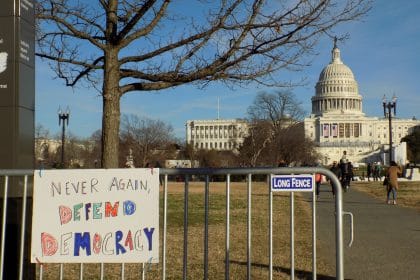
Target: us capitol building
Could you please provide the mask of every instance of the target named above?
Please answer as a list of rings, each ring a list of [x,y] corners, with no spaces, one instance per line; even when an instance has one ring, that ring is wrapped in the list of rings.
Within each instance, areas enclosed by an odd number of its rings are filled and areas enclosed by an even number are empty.
[[[340,50],[334,42],[331,62],[322,70],[315,88],[315,94],[312,98],[312,112],[310,116],[304,119],[305,136],[314,141],[323,164],[329,164],[340,159],[343,151],[347,151],[347,156],[351,162],[383,161],[383,155],[389,148],[389,125],[388,118],[368,117],[363,113],[362,102],[363,98],[359,93],[358,85],[350,68],[341,61]],[[392,142],[398,151],[398,145],[403,137],[411,133],[414,126],[420,125],[420,121],[415,119],[400,119],[393,116],[392,123]]]
[[[386,153],[389,149],[389,125],[388,118],[368,117],[363,113],[362,102],[363,98],[359,93],[358,85],[350,68],[341,60],[339,47],[334,43],[331,62],[322,70],[315,88],[316,92],[312,99],[312,112],[310,116],[304,119],[305,136],[315,142],[317,152],[321,155],[321,164],[330,164],[335,160],[339,160],[345,150],[349,160],[353,162],[389,162],[385,157]],[[191,120],[186,123],[186,141],[197,149],[234,150],[241,146],[248,131],[247,121],[238,119],[230,120]],[[399,164],[404,164],[406,152],[404,145],[399,143],[401,139],[412,132],[413,127],[420,125],[420,121],[413,119],[400,119],[393,116],[392,121],[392,137],[395,159]],[[403,155],[400,159],[397,155]]]

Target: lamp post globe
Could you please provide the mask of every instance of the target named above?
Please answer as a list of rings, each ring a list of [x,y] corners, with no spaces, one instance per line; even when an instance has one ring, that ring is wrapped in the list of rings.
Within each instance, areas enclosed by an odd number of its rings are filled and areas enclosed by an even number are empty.
[[[396,113],[396,110],[397,98],[394,93],[392,98],[389,102],[384,94],[382,101],[384,112],[384,118],[388,118],[389,126],[389,164],[394,160],[393,156],[392,145],[392,118],[393,114],[395,117]]]

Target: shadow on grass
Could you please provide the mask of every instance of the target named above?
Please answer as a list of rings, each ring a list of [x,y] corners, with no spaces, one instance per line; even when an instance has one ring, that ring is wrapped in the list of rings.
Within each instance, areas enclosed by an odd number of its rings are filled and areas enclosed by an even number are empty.
[[[313,279],[312,276],[312,271],[296,270],[295,271],[295,277],[297,277],[297,279]],[[288,274],[290,276],[291,272],[290,268],[288,268],[277,266],[273,266],[273,271],[277,271]],[[317,279],[324,280],[332,280],[337,278],[335,276],[331,276],[319,274],[317,274]],[[265,269],[269,269],[269,266],[265,264],[252,263],[252,266]],[[247,262],[246,262],[231,260],[230,263],[243,266],[247,266]],[[345,279],[348,280],[352,280],[350,279]]]

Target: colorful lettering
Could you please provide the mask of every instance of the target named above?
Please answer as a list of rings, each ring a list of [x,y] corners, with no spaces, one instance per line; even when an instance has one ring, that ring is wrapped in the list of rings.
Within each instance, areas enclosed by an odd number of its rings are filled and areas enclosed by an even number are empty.
[[[114,252],[114,250],[110,249],[108,249],[109,242],[112,237],[112,233],[107,233],[104,238],[104,240],[102,244],[102,251],[104,255],[112,255]]]
[[[148,247],[149,249],[147,250],[151,251],[152,249],[152,236],[155,229],[156,228],[152,228],[149,230],[148,228],[144,228],[143,230],[146,235],[148,242]]]
[[[54,255],[57,251],[58,247],[58,243],[56,239],[51,235],[47,233],[43,232],[42,234],[41,232],[41,244],[42,252],[43,256],[50,256]]]
[[[102,205],[102,203],[93,203],[93,219],[101,219],[102,217],[102,213],[100,213],[100,209]]]
[[[83,209],[83,203],[79,203],[79,204],[74,205],[73,209],[73,213],[74,221],[80,221],[80,212],[79,212],[82,207]]]
[[[86,250],[86,254],[87,256],[91,255],[90,237],[90,233],[88,232],[84,232],[86,233],[75,233],[74,239],[75,237],[74,248],[74,256],[79,256],[80,251],[80,247],[81,248]]]
[[[127,234],[127,235],[124,245],[126,247],[128,246],[131,252],[133,249],[133,243],[131,230],[129,230]]]
[[[89,220],[89,215],[91,207],[92,206],[91,203],[86,203],[85,206],[85,212],[86,220]]]
[[[101,235],[97,233],[96,232],[93,238],[92,245],[93,252],[96,254],[99,254],[101,250],[102,240]]]
[[[124,200],[123,207],[124,211],[124,215],[131,215],[135,212],[136,208],[136,204],[133,202],[129,200],[125,201]]]
[[[60,244],[58,244],[58,239],[49,233],[43,232],[41,236],[42,256],[54,256],[60,249],[60,255],[64,256],[72,254],[75,256],[79,256],[84,253],[80,252],[85,250],[85,256],[91,256],[93,251],[93,255],[121,255],[126,253],[129,251],[144,251],[146,243],[147,241],[147,250],[152,252],[153,236],[155,228],[145,228],[136,230],[133,239],[133,231],[129,230],[125,232],[118,230],[114,232],[109,232],[105,234],[104,239],[100,233],[82,232],[71,232],[60,235]]]
[[[61,242],[60,251],[61,255],[68,255],[70,254],[70,250],[72,235],[73,235],[70,231],[70,233],[63,234],[61,237]]]
[[[116,234],[115,241],[116,255],[119,255],[121,250],[122,255],[123,254],[126,253],[126,249],[120,244],[121,239],[122,241],[123,235],[122,231],[116,231],[115,236]]]
[[[115,217],[119,214],[118,213],[119,202],[115,202],[113,207],[110,202],[106,202],[105,205],[105,217],[110,217],[110,216]]]
[[[61,225],[68,223],[72,218],[72,212],[70,208],[65,206],[59,206],[59,211],[60,221]]]

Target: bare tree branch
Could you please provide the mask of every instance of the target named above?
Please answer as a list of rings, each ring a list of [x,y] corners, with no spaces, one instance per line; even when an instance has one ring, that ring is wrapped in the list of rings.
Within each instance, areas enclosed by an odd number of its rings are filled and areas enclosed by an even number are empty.
[[[280,1],[246,0],[196,1],[181,2],[166,0],[101,0],[93,1],[53,0],[38,0],[36,9],[37,27],[37,55],[50,62],[58,77],[64,79],[67,85],[74,86],[82,82],[92,83],[95,88],[101,83],[101,93],[103,97],[103,131],[104,140],[103,167],[117,166],[117,158],[114,154],[118,149],[118,135],[120,116],[120,97],[129,92],[159,90],[186,84],[196,84],[201,88],[214,81],[220,81],[229,86],[246,84],[254,82],[269,86],[284,86],[281,71],[299,70],[308,65],[320,37],[332,34],[336,25],[361,18],[369,11],[372,0],[314,0]],[[193,8],[184,9],[186,3]]]

